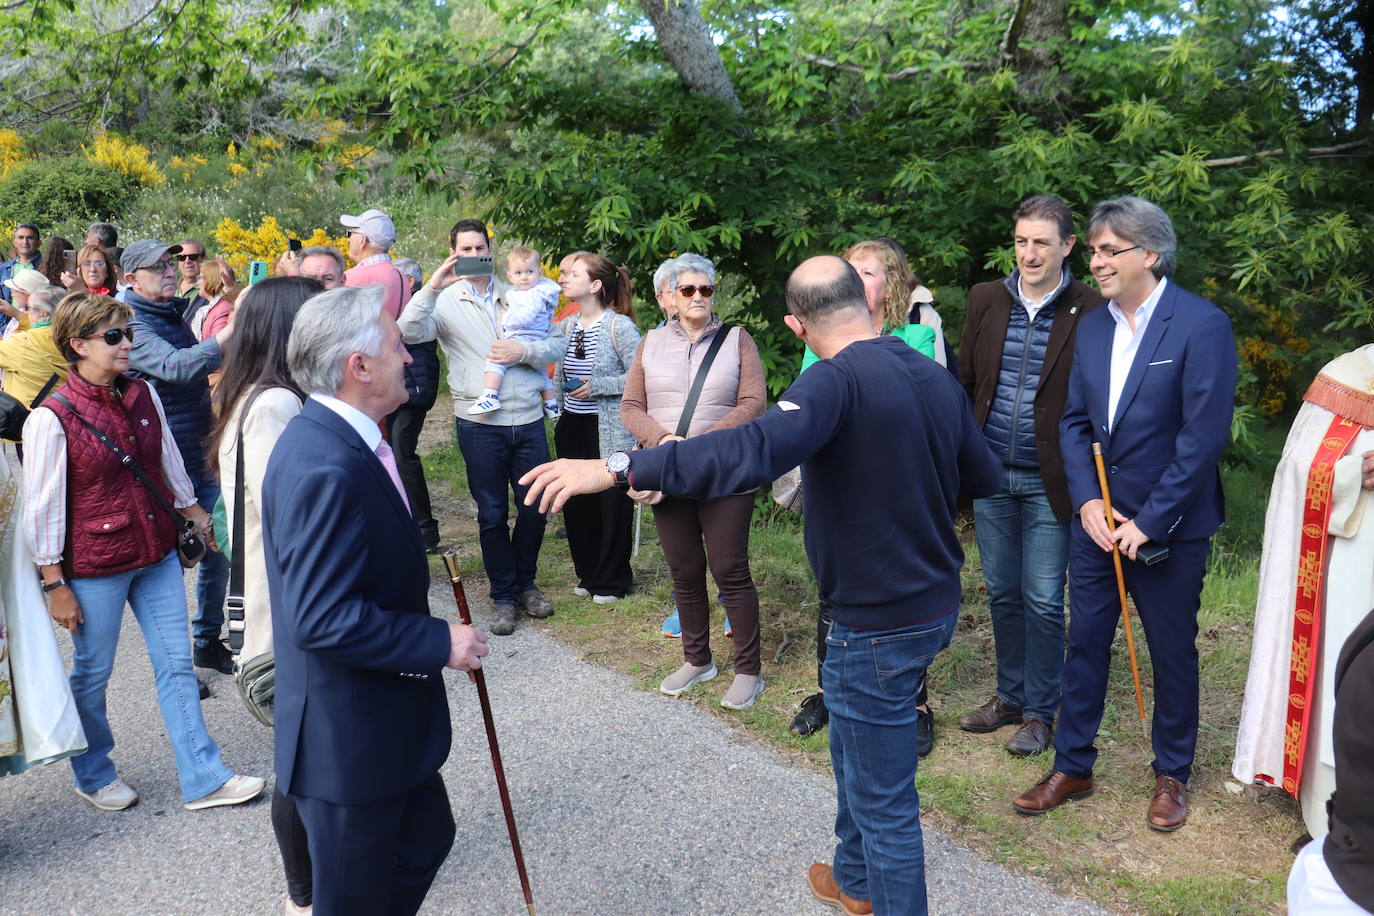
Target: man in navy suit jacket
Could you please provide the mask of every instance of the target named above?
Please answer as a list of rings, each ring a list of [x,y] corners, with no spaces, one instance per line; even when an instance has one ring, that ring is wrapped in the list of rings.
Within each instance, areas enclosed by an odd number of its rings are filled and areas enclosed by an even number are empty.
[[[1155,830],[1174,831],[1186,823],[1186,787],[1194,757],[1198,726],[1197,614],[1211,537],[1224,520],[1224,501],[1218,464],[1230,433],[1236,378],[1236,351],[1229,318],[1216,306],[1167,280],[1175,265],[1176,238],[1169,218],[1158,206],[1131,196],[1099,203],[1088,227],[1090,269],[1110,303],[1080,321],[1067,405],[1059,432],[1070,495],[1078,517],[1071,530],[1070,567],[1071,622],[1053,772],[1013,802],[1022,814],[1039,814],[1093,791],[1094,742],[1103,712],[1112,642],[1121,610],[1111,553],[1122,553],[1126,581],[1146,635],[1154,671],[1153,766],[1157,779],[1146,822]],[[1117,530],[1109,530],[1092,452],[1092,442],[1101,442]],[[1168,558],[1148,567],[1136,555],[1147,541],[1168,546]]]
[[[422,536],[407,504],[391,450],[381,437],[378,422],[407,400],[402,368],[411,361],[379,287],[340,288],[317,295],[301,307],[288,342],[288,360],[293,378],[309,396],[301,413],[289,422],[271,456],[264,484],[263,524],[276,660],[275,767],[280,790],[294,799],[306,831],[313,865],[314,909],[318,914],[412,914],[417,912],[454,839],[454,824],[439,769],[448,756],[451,733],[442,669],[476,670],[487,653],[485,633],[429,616],[427,566]]]

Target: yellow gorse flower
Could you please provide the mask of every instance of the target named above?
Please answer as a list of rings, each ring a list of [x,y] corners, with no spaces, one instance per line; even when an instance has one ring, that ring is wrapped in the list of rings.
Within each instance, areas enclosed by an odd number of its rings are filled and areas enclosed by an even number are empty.
[[[81,146],[87,160],[118,170],[142,186],[156,186],[164,183],[166,178],[152,158],[152,154],[147,148],[126,139],[112,132],[103,132],[96,137],[91,147]]]

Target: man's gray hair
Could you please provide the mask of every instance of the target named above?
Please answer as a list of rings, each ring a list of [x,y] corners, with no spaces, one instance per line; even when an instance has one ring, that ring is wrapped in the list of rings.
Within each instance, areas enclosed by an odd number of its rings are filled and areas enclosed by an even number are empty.
[[[413,289],[417,291],[424,285],[424,276],[422,266],[412,258],[401,258],[392,260],[393,266],[404,275],[411,277],[413,281]]]
[[[669,277],[674,268],[677,258],[670,258],[663,261],[659,267],[655,272],[653,278],[653,293],[656,296],[663,292],[665,287],[669,285]]]
[[[336,395],[342,385],[345,362],[355,351],[370,356],[380,356],[383,333],[378,321],[387,294],[382,286],[360,287],[342,287],[317,294],[302,304],[292,325],[287,352],[288,369],[298,386],[308,394]]]
[[[1088,221],[1087,236],[1090,245],[1096,235],[1106,229],[1143,248],[1157,253],[1159,257],[1151,269],[1156,279],[1173,275],[1176,268],[1177,244],[1175,232],[1169,217],[1158,205],[1135,196],[1125,196],[1097,203]]]
[[[118,232],[116,227],[110,223],[98,222],[90,225],[86,234],[95,236],[103,248],[108,251],[117,245]]]
[[[714,264],[708,259],[695,253],[687,252],[674,259],[666,280],[667,284],[675,289],[682,274],[689,272],[699,273],[705,275],[712,286],[716,281],[716,272]],[[656,291],[662,288],[656,286]]]
[[[297,264],[303,263],[306,258],[314,256],[323,256],[332,258],[337,265],[341,275],[345,269],[345,261],[338,249],[332,247],[316,245],[303,248],[297,253]]]
[[[67,291],[59,286],[50,286],[31,293],[28,300],[28,310],[33,311],[41,311],[50,314],[54,311],[57,303],[67,295]]]

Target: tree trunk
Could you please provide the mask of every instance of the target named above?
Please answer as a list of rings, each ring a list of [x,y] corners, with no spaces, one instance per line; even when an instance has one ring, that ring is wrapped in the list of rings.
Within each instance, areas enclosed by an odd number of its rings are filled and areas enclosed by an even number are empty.
[[[1018,90],[1021,95],[1055,95],[1053,76],[1059,62],[1059,47],[1070,38],[1067,0],[1015,0],[1013,15],[1003,39],[1001,50],[1002,61],[1012,66],[1018,76]]]
[[[640,0],[640,5],[654,26],[658,43],[669,62],[692,91],[720,101],[737,113],[742,113],[743,109],[708,28],[694,0]]]

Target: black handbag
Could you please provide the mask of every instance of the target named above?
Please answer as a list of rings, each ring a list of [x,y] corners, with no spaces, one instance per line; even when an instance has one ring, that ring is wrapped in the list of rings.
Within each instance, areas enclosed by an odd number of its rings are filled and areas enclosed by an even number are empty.
[[[245,630],[244,565],[245,494],[243,448],[243,427],[248,413],[256,399],[264,389],[259,388],[251,394],[240,411],[236,445],[236,475],[233,502],[234,517],[230,545],[230,577],[225,605],[229,648],[237,660],[242,650]],[[275,674],[274,652],[269,651],[239,664],[235,674],[236,685],[247,709],[259,722],[270,727],[274,725]]]
[[[181,565],[185,568],[193,568],[203,559],[208,550],[208,543],[196,530],[195,522],[183,516],[162,495],[132,457],[123,451],[98,428],[85,419],[68,399],[60,393],[53,393],[52,398],[64,406],[90,431],[119,458],[120,462],[133,473],[148,490],[159,504],[178,524],[178,534],[176,546]]]
[[[8,393],[0,392],[0,439],[21,442],[23,425],[29,416],[32,408],[38,406],[48,395],[59,380],[58,374],[53,373],[33,401],[28,406]]]

